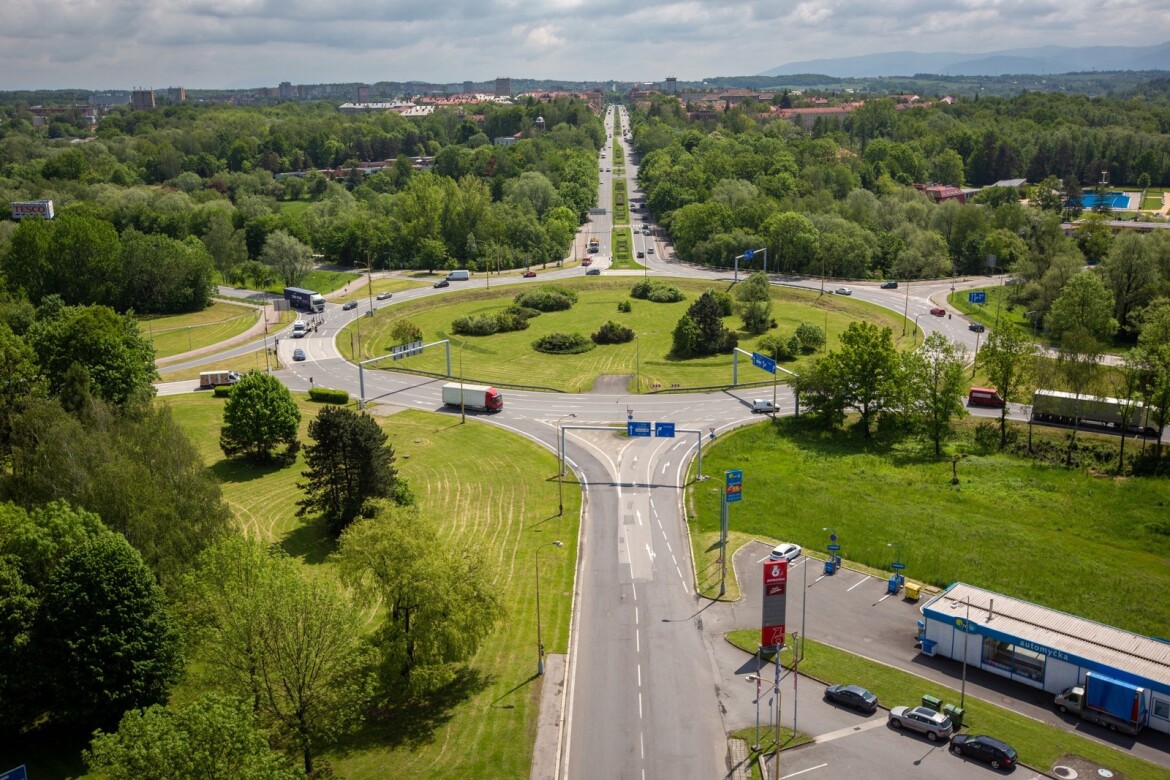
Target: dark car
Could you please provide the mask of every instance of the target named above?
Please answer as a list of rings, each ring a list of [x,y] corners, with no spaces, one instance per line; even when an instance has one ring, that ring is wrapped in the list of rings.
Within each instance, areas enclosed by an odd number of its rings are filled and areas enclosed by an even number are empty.
[[[639,251],[635,254],[637,258],[643,258],[645,257],[645,253],[643,251]]]
[[[952,738],[950,749],[952,753],[977,759],[990,764],[992,768],[997,769],[1014,767],[1017,762],[1017,753],[1010,745],[995,738],[983,735],[973,735],[959,734]]]
[[[347,301],[341,308],[346,311],[356,309],[358,305],[358,301]]]
[[[433,286],[435,288],[444,288],[450,286],[450,282],[444,279],[436,282]]]
[[[536,271],[528,270],[523,273],[523,278],[535,278],[537,275]]]
[[[969,325],[969,330],[977,333],[981,333],[985,332],[986,328],[984,324],[975,322]]]
[[[888,281],[880,285],[882,289],[897,289],[899,285],[897,281]]]
[[[293,361],[306,361],[306,355],[302,348],[296,348],[293,353]]]
[[[840,704],[869,713],[875,712],[878,706],[878,697],[868,690],[856,685],[833,685],[826,688],[825,693],[825,698]]]
[[[946,310],[941,307],[935,307],[930,309],[930,315],[941,317],[946,315]]]

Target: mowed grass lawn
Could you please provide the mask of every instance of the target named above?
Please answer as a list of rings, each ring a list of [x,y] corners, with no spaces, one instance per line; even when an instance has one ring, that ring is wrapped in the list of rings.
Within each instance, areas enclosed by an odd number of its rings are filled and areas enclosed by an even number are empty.
[[[1005,739],[1016,749],[1022,762],[1048,772],[1062,756],[1070,754],[1087,758],[1124,775],[1129,780],[1158,780],[1166,777],[1167,770],[1095,740],[1048,725],[988,702],[967,695],[964,708],[967,727],[962,732],[972,734],[989,734]],[[884,707],[918,703],[923,695],[933,695],[946,703],[958,705],[960,698],[959,691],[912,674],[814,641],[806,641],[805,656],[800,665],[801,672],[829,684],[840,683],[861,684],[876,694]],[[760,634],[754,630],[740,630],[729,633],[727,639],[750,655],[755,653]],[[781,665],[791,668],[792,652],[781,652]],[[815,688],[806,695],[821,695]]]
[[[372,295],[376,295],[383,292],[390,292],[394,293],[406,290],[423,287],[429,287],[433,282],[400,277],[373,278]],[[351,289],[346,285],[346,291],[342,296],[330,299],[330,303],[342,303],[352,300],[367,301],[371,294],[369,285],[362,284]],[[435,280],[443,277],[436,275]],[[361,277],[354,281],[361,281]]]
[[[536,673],[535,554],[538,547],[559,539],[564,548],[544,547],[540,553],[543,639],[548,653],[567,653],[580,504],[579,491],[570,473],[565,486],[565,515],[558,518],[557,457],[526,439],[474,420],[460,426],[458,416],[406,411],[379,418],[397,455],[396,466],[413,487],[422,513],[439,524],[445,543],[485,557],[495,569],[497,586],[508,610],[505,618],[483,645],[465,676],[466,695],[420,703],[379,722],[369,722],[359,734],[324,751],[340,776],[353,780],[404,777],[516,778],[529,776],[541,684]],[[224,496],[247,534],[279,544],[304,563],[308,576],[335,576],[327,557],[334,547],[318,525],[295,516],[304,459],[285,469],[270,470],[241,466],[225,460],[217,447],[223,401],[204,394],[163,398],[196,442],[223,485]],[[307,423],[321,406],[297,397],[303,413],[302,440],[307,433]]]
[[[677,385],[683,387],[724,386],[732,383],[732,356],[725,355],[679,360],[670,356],[673,329],[686,310],[705,289],[727,289],[727,283],[666,279],[687,295],[685,302],[663,304],[629,298],[629,291],[640,279],[602,276],[563,281],[556,284],[576,290],[580,300],[568,311],[542,314],[530,320],[528,330],[482,337],[462,337],[451,333],[451,322],[459,316],[499,312],[513,302],[517,289],[483,290],[440,296],[387,308],[347,328],[361,327],[362,359],[388,354],[393,346],[390,331],[398,320],[406,318],[421,328],[427,343],[450,337],[452,342],[452,373],[459,374],[459,347],[462,343],[463,374],[468,381],[539,386],[574,392],[590,389],[598,375],[633,375],[638,371],[643,391]],[[790,336],[802,321],[824,327],[827,320],[831,348],[850,321],[861,319],[892,327],[899,347],[910,348],[913,333],[901,338],[900,315],[860,301],[791,288],[773,287],[774,315],[779,327],[771,332]],[[554,332],[578,332],[588,337],[609,319],[632,328],[641,338],[628,344],[600,346],[578,355],[548,355],[535,351],[531,345],[540,336]],[[383,364],[387,368],[402,368],[442,373],[447,369],[442,347],[435,347],[418,356]],[[750,360],[740,355],[739,382],[770,381],[771,376],[751,366]],[[741,333],[740,348],[751,351],[760,338]],[[337,339],[340,350],[351,360],[350,339],[344,334]],[[805,357],[783,366],[798,373],[811,358]],[[629,300],[633,306],[630,313],[617,312],[618,302]],[[730,329],[742,326],[739,316],[724,319]]]
[[[243,333],[259,320],[261,311],[258,307],[217,301],[208,308],[198,312],[166,316],[142,316],[138,318],[139,329],[153,342],[157,359],[165,358],[220,342]]]
[[[295,286],[300,288],[312,290],[322,294],[330,293],[347,285],[359,277],[359,273],[347,271],[331,271],[318,269],[309,272],[303,280]],[[279,281],[264,289],[266,291],[278,295],[282,294],[286,285]]]
[[[1150,636],[1167,636],[1170,614],[1170,566],[1170,481],[1163,479],[1113,479],[996,454],[971,454],[958,462],[959,486],[951,486],[951,458],[935,459],[926,443],[866,444],[850,433],[825,434],[790,419],[749,426],[719,438],[704,455],[704,471],[716,478],[693,486],[690,501],[694,554],[702,571],[719,524],[719,493],[724,470],[743,469],[743,499],[731,509],[731,529],[746,535],[794,542],[823,553],[828,542],[827,526],[837,531],[844,558],[888,572],[896,551],[887,544],[900,542],[906,577],[942,587],[959,580]]]

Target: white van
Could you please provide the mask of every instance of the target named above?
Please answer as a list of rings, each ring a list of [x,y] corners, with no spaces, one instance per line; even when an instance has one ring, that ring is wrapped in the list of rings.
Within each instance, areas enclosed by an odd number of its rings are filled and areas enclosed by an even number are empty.
[[[470,277],[469,270],[454,270],[447,274],[446,279],[448,281],[468,281]]]
[[[241,376],[238,372],[229,370],[218,370],[214,371],[200,372],[199,385],[200,389],[208,389],[223,385],[229,385],[237,383],[240,380]]]
[[[754,413],[766,413],[770,414],[776,412],[776,408],[770,399],[753,399],[751,407],[751,411]]]
[[[308,331],[308,325],[306,321],[297,319],[293,325],[292,336],[295,338],[301,338],[307,335]]]

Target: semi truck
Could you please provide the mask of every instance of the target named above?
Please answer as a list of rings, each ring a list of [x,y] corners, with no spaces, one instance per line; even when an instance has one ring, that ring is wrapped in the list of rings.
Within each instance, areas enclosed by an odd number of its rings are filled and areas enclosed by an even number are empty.
[[[317,313],[323,312],[325,308],[325,300],[323,296],[314,291],[295,287],[285,287],[284,292],[284,297],[293,309]]]
[[[1128,404],[1116,398],[1090,396],[1050,390],[1036,390],[1033,398],[1031,420],[1038,422],[1051,422],[1065,424],[1091,423],[1149,435],[1156,435],[1158,431],[1152,420],[1153,415],[1140,403],[1135,401]]]
[[[229,385],[237,383],[240,380],[241,376],[238,372],[230,370],[214,370],[200,373],[199,382],[200,389],[210,389],[222,385]]]
[[[442,388],[442,399],[444,404],[448,406],[469,408],[491,412],[495,412],[503,409],[503,398],[501,393],[492,387],[486,386],[452,383],[445,383]]]
[[[1085,720],[1126,734],[1135,735],[1141,731],[1148,719],[1147,695],[1145,688],[1092,672],[1087,672],[1084,685],[1067,688],[1055,697],[1055,705],[1062,712],[1072,712]]]

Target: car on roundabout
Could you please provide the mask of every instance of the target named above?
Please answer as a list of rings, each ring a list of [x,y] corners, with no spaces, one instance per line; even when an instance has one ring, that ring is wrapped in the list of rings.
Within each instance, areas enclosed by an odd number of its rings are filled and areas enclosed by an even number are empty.
[[[941,317],[946,315],[946,310],[941,307],[934,307],[930,309],[930,314],[934,316]]]
[[[982,333],[986,331],[985,324],[975,322],[968,325],[970,331],[978,333]]]
[[[883,283],[880,286],[881,289],[898,289],[899,283],[896,281],[891,280]]]
[[[942,739],[949,739],[953,732],[953,725],[951,720],[943,714],[924,706],[911,707],[899,706],[890,710],[889,717],[889,725],[896,729],[905,729],[924,734],[928,740],[933,742]]]
[[[342,309],[345,311],[356,309],[358,305],[358,301],[349,301],[342,305]]]
[[[826,699],[839,704],[868,713],[874,713],[878,707],[878,697],[868,690],[860,686],[849,684],[839,684],[826,687],[824,695]]]
[[[299,362],[306,360],[306,354],[303,349],[299,348],[295,348],[293,352],[293,360]]]
[[[847,287],[838,287],[835,291],[836,294],[846,296],[851,296],[853,292],[851,288]]]
[[[792,543],[781,543],[773,548],[769,555],[769,559],[774,561],[785,560],[791,562],[800,555],[802,551],[799,545]]]
[[[390,299],[392,296],[392,292],[388,291],[385,291],[380,293],[376,296],[376,300],[380,301]]]
[[[597,276],[601,275],[601,268],[589,268],[585,271],[585,275]]]
[[[433,286],[435,288],[444,288],[450,286],[450,282],[445,279],[436,282]]]
[[[951,740],[950,750],[954,755],[970,757],[987,763],[994,769],[1009,769],[1015,766],[1018,760],[1018,755],[1014,748],[1002,741],[986,735],[979,735],[957,734]]]

